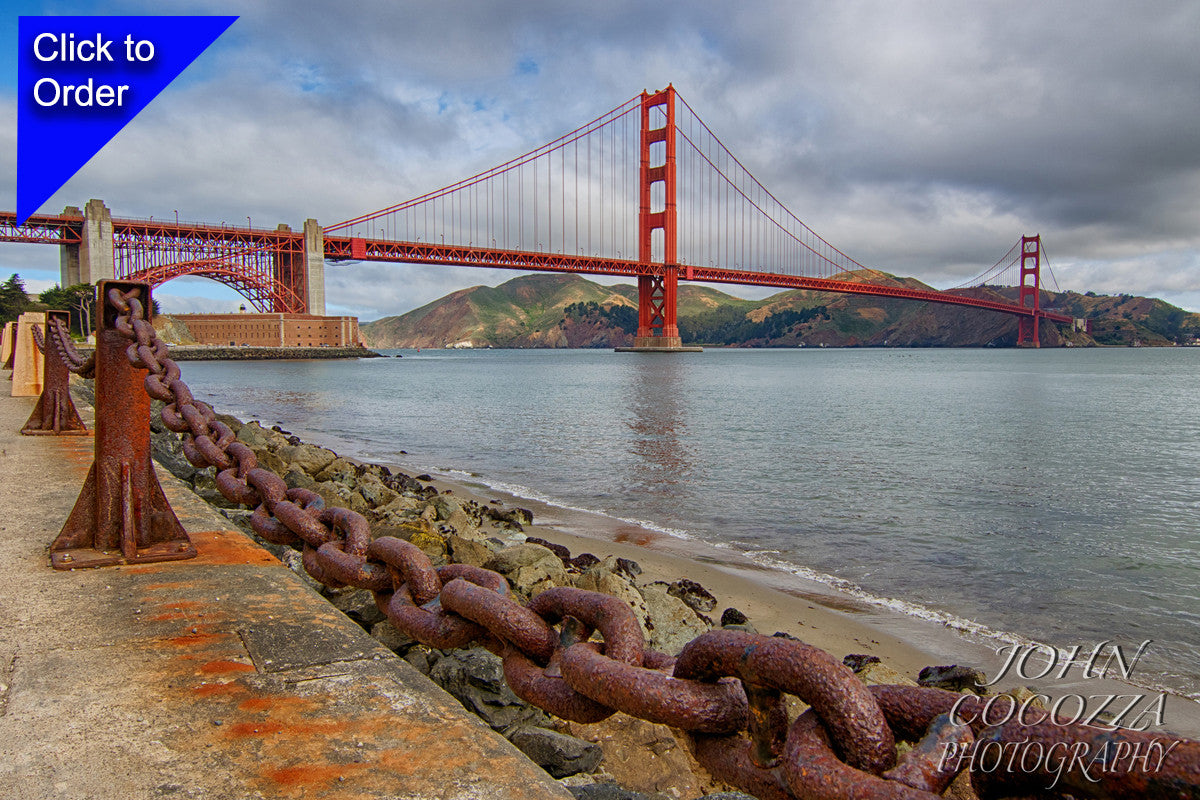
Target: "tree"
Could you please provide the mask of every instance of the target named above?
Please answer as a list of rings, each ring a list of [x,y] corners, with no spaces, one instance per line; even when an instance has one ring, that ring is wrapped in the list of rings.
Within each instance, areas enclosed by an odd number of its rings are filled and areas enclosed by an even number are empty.
[[[0,286],[0,322],[6,323],[17,319],[21,313],[31,309],[33,305],[26,292],[25,287],[18,274],[14,274]]]
[[[42,292],[39,296],[39,300],[51,309],[67,310],[70,314],[70,326],[85,337],[92,332],[92,322],[95,312],[96,288],[91,284],[85,283],[62,288],[57,285]]]

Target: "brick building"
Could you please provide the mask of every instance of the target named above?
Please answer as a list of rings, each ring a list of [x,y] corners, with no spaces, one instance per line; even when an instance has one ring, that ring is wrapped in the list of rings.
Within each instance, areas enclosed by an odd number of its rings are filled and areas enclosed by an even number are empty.
[[[283,313],[237,313],[233,314],[180,314],[172,315],[178,322],[183,323],[198,344],[224,346],[294,347],[341,347],[361,345],[357,318],[352,316],[324,316]]]

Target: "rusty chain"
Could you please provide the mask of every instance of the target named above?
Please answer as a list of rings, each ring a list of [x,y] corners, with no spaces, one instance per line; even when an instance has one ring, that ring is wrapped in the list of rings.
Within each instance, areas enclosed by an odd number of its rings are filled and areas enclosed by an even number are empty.
[[[40,326],[34,323],[31,327],[32,338],[39,353],[45,353],[45,340]]]
[[[254,508],[249,524],[267,542],[302,546],[305,569],[329,587],[352,586],[372,591],[377,605],[398,631],[439,650],[480,644],[502,658],[505,679],[517,696],[561,718],[590,724],[619,711],[686,731],[698,759],[711,774],[760,798],[772,800],[933,800],[964,770],[980,797],[1200,798],[1200,742],[1155,734],[1066,723],[1045,713],[1026,724],[985,725],[982,700],[938,689],[897,686],[868,687],[848,668],[823,651],[795,640],[724,629],[707,632],[688,643],[675,658],[648,649],[631,608],[614,596],[567,587],[546,589],[525,606],[513,597],[501,573],[461,564],[434,567],[427,555],[410,542],[387,536],[372,540],[366,518],[345,508],[327,508],[315,491],[288,488],[281,477],[259,466],[255,455],[206,404],[194,398],[145,315],[138,288],[125,292],[112,288],[106,299],[118,313],[114,327],[131,341],[126,353],[133,366],[146,369],[145,390],[164,404],[160,416],[168,429],[182,434],[184,454],[195,467],[216,467],[218,489],[230,500]],[[1015,769],[990,768],[982,753],[1038,744],[1039,759]],[[1167,750],[1154,771],[1120,763],[1120,754],[1135,747]],[[789,723],[784,694],[797,696],[810,708]],[[1111,745],[1118,756],[1097,761],[1076,757],[1082,748],[1092,755]],[[917,743],[897,764],[895,739]],[[964,725],[948,715],[956,705],[973,723]],[[968,758],[945,759],[950,748]]]
[[[85,358],[77,351],[63,321],[56,317],[50,317],[48,326],[50,335],[56,340],[61,360],[70,372],[77,374],[84,378],[94,378],[95,366],[95,353]]]

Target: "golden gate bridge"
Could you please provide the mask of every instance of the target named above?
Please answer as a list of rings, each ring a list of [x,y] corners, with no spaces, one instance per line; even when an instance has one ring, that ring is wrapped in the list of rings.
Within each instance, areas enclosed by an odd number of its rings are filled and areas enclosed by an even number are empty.
[[[63,247],[63,285],[112,278],[158,284],[186,275],[203,276],[232,287],[261,312],[324,313],[324,262],[365,261],[467,266],[636,278],[639,291],[639,322],[634,349],[680,349],[675,299],[679,280],[869,295],[966,306],[1018,317],[1018,344],[1038,346],[1040,321],[1071,322],[1073,318],[1041,307],[1041,237],[1024,235],[995,265],[961,286],[939,292],[867,281],[870,270],[816,234],[745,168],[671,85],[661,91],[643,92],[556,140],[483,172],[399,204],[324,227],[309,219],[300,233],[282,225],[275,230],[166,220],[113,218],[99,200],[58,215],[33,215],[19,227],[14,213],[0,211],[0,241],[55,244]],[[984,286],[1018,286],[1017,302],[972,290]]]

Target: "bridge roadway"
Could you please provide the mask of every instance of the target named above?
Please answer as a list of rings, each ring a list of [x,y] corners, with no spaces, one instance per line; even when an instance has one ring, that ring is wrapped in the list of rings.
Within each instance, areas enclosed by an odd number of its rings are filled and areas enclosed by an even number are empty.
[[[159,264],[150,270],[115,276],[123,280],[146,280],[153,285],[187,274],[199,274],[235,287],[246,297],[263,301],[272,293],[259,283],[270,282],[268,275],[256,283],[247,276],[254,271],[253,265],[243,263],[244,275],[211,254],[203,258],[185,253],[214,248],[231,259],[292,258],[305,254],[305,234],[286,230],[119,218],[110,218],[115,233],[127,243],[137,243],[147,253],[166,254],[176,262]],[[350,260],[477,267],[626,277],[634,278],[661,270],[661,266],[627,259],[420,242],[357,238],[334,233],[322,235],[317,263],[324,259],[334,262]],[[713,266],[679,265],[679,278],[694,281],[879,296],[978,308],[1023,317],[1070,323],[1072,316],[954,291],[923,290],[877,284]],[[34,215],[21,228],[16,226],[16,213],[0,211],[0,241],[64,245],[79,244],[79,218],[67,215]],[[286,292],[281,301],[288,308],[300,301]]]
[[[0,391],[0,601],[0,797],[39,800],[186,798],[518,798],[570,800],[569,793],[441,690],[306,587],[300,579],[162,469],[158,475],[171,504],[201,553],[197,560],[67,572],[51,570],[46,552],[74,503],[92,460],[92,437],[20,436],[36,398],[12,398]],[[91,428],[90,409],[78,404]]]

